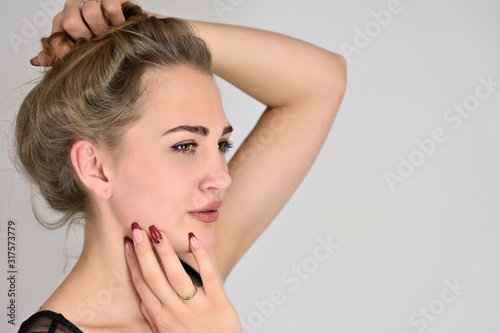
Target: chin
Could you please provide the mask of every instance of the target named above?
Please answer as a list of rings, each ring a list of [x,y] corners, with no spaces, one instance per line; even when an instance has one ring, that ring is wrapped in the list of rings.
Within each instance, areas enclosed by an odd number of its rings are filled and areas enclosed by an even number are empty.
[[[210,249],[214,246],[215,238],[215,231],[213,224],[210,226],[200,225],[202,226],[195,225],[187,230],[183,230],[181,234],[177,234],[174,236],[173,234],[167,235],[167,237],[171,243],[173,248],[176,253],[191,253],[188,236],[189,232],[193,232],[198,239],[202,242],[206,249]]]
[[[195,235],[202,243],[205,247],[205,248],[209,249],[213,247],[215,242],[215,230],[213,222],[210,226],[207,226],[203,228],[196,228],[196,229],[192,231]]]

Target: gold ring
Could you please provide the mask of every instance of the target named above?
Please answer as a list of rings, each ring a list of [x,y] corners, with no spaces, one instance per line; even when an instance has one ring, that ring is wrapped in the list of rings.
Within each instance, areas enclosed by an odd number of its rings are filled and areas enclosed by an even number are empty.
[[[178,295],[181,299],[186,301],[191,299],[196,295],[197,291],[197,287],[198,286],[194,285],[194,290],[191,294],[186,297],[181,297],[183,296]]]
[[[81,4],[80,5],[80,10],[81,10],[84,4],[88,1],[96,1],[100,7],[101,3],[100,0],[82,0]]]

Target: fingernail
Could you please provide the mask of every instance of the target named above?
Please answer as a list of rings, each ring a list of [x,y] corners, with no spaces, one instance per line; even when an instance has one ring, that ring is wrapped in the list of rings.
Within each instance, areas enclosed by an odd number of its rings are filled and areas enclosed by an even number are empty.
[[[194,234],[194,233],[191,232],[188,234],[190,243],[192,248],[195,250],[199,249],[200,245],[198,240]]]
[[[134,248],[132,241],[128,236],[124,237],[124,242],[126,250],[126,252],[128,255],[132,255],[134,252],[135,251]]]
[[[38,56],[35,57],[30,60],[30,64],[33,66],[40,66],[40,65],[38,61]]]
[[[143,239],[143,235],[142,231],[139,226],[138,223],[135,222],[131,224],[133,237],[135,243],[138,244],[142,243]]]
[[[157,245],[161,244],[163,240],[161,234],[158,230],[154,225],[151,225],[149,228],[150,233],[154,243]]]

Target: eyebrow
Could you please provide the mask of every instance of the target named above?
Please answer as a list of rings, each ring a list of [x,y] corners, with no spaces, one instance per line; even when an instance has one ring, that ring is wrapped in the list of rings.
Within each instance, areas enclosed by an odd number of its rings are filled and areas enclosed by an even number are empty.
[[[189,132],[206,137],[210,132],[210,131],[207,127],[201,126],[179,125],[181,126],[178,126],[168,130],[161,135],[164,136],[168,134],[173,133],[185,131]],[[233,127],[230,125],[224,128],[221,135],[224,135],[233,132]]]

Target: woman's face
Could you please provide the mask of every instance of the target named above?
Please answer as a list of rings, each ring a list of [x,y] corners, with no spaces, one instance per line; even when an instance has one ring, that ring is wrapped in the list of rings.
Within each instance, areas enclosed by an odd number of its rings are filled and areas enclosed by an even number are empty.
[[[137,222],[145,230],[152,224],[165,233],[177,252],[189,252],[188,233],[193,232],[208,248],[214,244],[214,223],[217,218],[217,208],[231,182],[224,152],[232,130],[223,111],[219,91],[212,77],[185,66],[172,69],[163,69],[152,71],[145,76],[143,82],[147,88],[141,107],[142,118],[125,134],[118,150],[117,163],[112,167],[109,179],[112,195],[110,200],[111,212],[125,228],[130,228],[131,222]],[[200,210],[212,212],[195,213]]]

